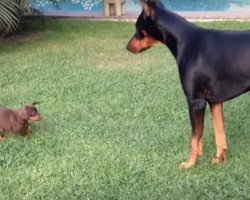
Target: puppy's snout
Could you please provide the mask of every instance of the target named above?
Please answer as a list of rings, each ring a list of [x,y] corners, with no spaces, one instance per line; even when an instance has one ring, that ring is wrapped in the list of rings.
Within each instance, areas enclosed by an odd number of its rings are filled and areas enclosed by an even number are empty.
[[[43,118],[42,117],[40,114],[36,114],[36,115],[30,117],[29,120],[34,121],[39,121]]]

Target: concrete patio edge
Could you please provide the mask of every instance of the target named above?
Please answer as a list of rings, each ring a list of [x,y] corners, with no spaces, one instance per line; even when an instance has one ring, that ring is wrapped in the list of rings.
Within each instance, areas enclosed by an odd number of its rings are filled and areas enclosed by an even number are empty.
[[[189,20],[196,21],[204,21],[225,20],[231,20],[246,21],[250,21],[250,12],[245,12],[247,11],[241,12],[237,11],[233,12],[233,11],[228,12],[218,11],[210,12],[212,11],[194,11],[190,12],[186,11],[182,11],[180,12],[175,12],[177,13],[185,18]],[[74,18],[79,19],[94,20],[115,21],[132,21],[136,20],[136,19],[139,14],[140,13],[127,13],[126,15],[118,16],[104,16],[102,12],[87,12],[73,11],[75,12],[69,11],[57,11],[51,12],[53,11],[49,12],[44,12],[44,15],[48,17],[55,18]]]

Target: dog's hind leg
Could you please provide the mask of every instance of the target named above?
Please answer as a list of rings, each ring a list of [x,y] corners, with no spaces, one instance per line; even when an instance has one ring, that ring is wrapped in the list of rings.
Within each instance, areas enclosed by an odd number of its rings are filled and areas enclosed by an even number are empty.
[[[202,133],[198,139],[198,144],[199,156],[202,156],[203,154],[203,144]]]
[[[212,160],[213,165],[214,164],[217,164],[222,162],[226,160],[226,149],[227,151],[226,137],[223,119],[223,107],[222,102],[220,102],[216,103],[210,104],[210,108],[213,124],[215,136],[215,141],[217,150],[216,155]]]
[[[185,168],[188,169],[194,166],[199,156],[202,152],[202,137],[204,125],[204,117],[206,105],[206,101],[203,99],[196,99],[198,100],[193,100],[188,102],[189,109],[189,113],[192,129],[192,133],[191,148],[190,157],[188,161],[187,162],[183,162],[179,165],[179,169]]]

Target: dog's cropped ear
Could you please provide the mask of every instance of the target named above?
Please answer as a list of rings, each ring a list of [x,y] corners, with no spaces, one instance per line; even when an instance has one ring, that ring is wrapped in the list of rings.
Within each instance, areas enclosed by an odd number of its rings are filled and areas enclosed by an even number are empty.
[[[150,7],[148,3],[155,3],[158,1],[156,0],[152,0],[144,1],[146,0],[141,0],[141,5],[144,12],[146,16],[152,18],[150,19],[154,19],[154,14],[155,16],[154,10]]]
[[[147,0],[147,2],[152,3],[158,4],[156,3],[160,2],[157,0]]]
[[[150,9],[147,2],[145,0],[141,0],[141,5],[143,10],[145,14],[145,15],[149,17],[150,15]]]

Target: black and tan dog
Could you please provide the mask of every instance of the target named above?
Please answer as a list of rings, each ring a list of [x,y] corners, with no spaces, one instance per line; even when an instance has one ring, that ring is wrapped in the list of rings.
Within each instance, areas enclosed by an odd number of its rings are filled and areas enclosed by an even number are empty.
[[[30,121],[40,121],[42,118],[37,109],[35,106],[36,103],[34,103],[30,105],[26,105],[21,108],[17,109],[4,108],[0,108],[0,133],[1,131],[0,141],[4,139],[3,138],[7,133],[7,135],[12,134],[18,134],[24,136],[31,136],[31,128],[29,122]]]
[[[149,48],[158,42],[165,44],[169,49],[177,62],[181,84],[188,103],[189,113],[192,130],[191,150],[189,160],[180,164],[179,168],[189,168],[195,165],[200,154],[202,154],[202,139],[204,120],[204,115],[206,104],[209,104],[214,127],[216,148],[217,147],[216,155],[211,162],[217,164],[226,160],[226,152],[227,148],[225,131],[223,119],[223,110],[222,103],[242,94],[250,90],[250,31],[223,31],[211,29],[205,29],[197,26],[189,22],[182,17],[164,8],[161,2],[157,0],[141,0],[142,12],[139,16],[136,23],[136,33],[129,42],[127,46],[128,50],[134,53],[139,53]]]

